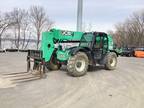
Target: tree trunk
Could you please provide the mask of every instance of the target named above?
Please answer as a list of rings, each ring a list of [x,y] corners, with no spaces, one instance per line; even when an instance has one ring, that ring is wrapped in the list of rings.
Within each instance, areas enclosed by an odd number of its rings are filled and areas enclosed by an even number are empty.
[[[20,25],[18,28],[18,40],[17,44],[18,50],[19,51],[20,44],[19,46],[20,38]]]
[[[40,36],[40,32],[38,30],[37,35],[37,51],[39,48]]]
[[[22,49],[24,49],[25,42],[26,38],[26,32],[25,34],[26,30],[24,28],[24,32],[23,36],[24,36],[22,44]]]

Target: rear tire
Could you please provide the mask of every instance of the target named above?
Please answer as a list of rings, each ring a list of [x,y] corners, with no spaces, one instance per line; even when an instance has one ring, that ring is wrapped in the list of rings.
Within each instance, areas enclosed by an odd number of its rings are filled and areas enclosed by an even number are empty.
[[[106,62],[105,60],[105,68],[108,70],[114,70],[116,68],[117,64],[117,57],[116,53],[112,52],[111,52],[107,54],[105,58]]]
[[[70,58],[68,61],[67,66],[68,74],[75,77],[79,77],[85,75],[87,73],[89,61],[87,55],[83,52],[78,52],[77,54],[71,57]]]

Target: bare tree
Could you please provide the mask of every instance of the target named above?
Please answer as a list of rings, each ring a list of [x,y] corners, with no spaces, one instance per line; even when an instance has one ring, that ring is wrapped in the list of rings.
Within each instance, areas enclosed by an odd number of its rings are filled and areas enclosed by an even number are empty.
[[[124,23],[120,23],[116,25],[116,29],[115,36],[117,38],[119,38],[118,44],[119,42],[121,45],[122,46],[144,46],[144,11],[140,11],[142,12],[133,13],[128,19],[126,19]]]
[[[12,21],[16,23],[12,25],[11,28],[12,29],[13,29],[14,36],[15,40],[15,44],[16,48],[20,49],[21,48],[19,47],[24,48],[26,37],[27,34],[25,33],[27,33],[30,22],[29,21],[29,16],[27,11],[23,9],[21,9],[15,8],[13,11],[8,14],[8,16],[12,18],[14,20]]]
[[[2,47],[2,36],[3,34],[7,29],[10,25],[14,24],[14,21],[13,23],[11,19],[8,15],[7,17],[7,13],[2,13],[4,14],[0,13],[0,50]]]
[[[47,14],[46,13],[45,9],[43,7],[37,6],[32,6],[30,9],[30,13],[31,21],[33,25],[35,28],[37,36],[37,44],[36,45],[38,50],[39,45],[41,32],[44,30],[48,30],[52,27],[53,23],[49,18]]]

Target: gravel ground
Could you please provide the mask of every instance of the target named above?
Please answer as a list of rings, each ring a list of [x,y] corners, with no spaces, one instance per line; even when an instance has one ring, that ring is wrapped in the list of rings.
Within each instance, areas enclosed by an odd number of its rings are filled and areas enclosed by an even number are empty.
[[[0,107],[3,108],[143,108],[144,106],[144,59],[140,58],[136,58],[130,57],[131,58],[121,57],[118,58],[118,65],[116,70],[112,71],[107,71],[103,69],[99,68],[95,69],[94,71],[88,72],[88,74],[82,77],[76,78],[68,76],[65,69],[61,69],[60,71],[47,72],[47,78],[43,79],[36,80],[28,82],[19,83],[11,82],[11,78],[1,75],[11,72],[22,72],[26,71],[26,53],[0,53],[0,83],[3,82],[0,86]]]

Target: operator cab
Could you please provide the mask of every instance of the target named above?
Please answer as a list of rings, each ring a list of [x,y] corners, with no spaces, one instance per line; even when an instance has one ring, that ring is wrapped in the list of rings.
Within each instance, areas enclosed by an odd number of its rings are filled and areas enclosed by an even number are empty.
[[[86,33],[82,36],[79,46],[82,47],[86,47],[90,49],[93,56],[96,61],[96,59],[100,59],[104,56],[105,56],[108,51],[108,35],[106,33],[100,32],[89,32],[91,33]]]

